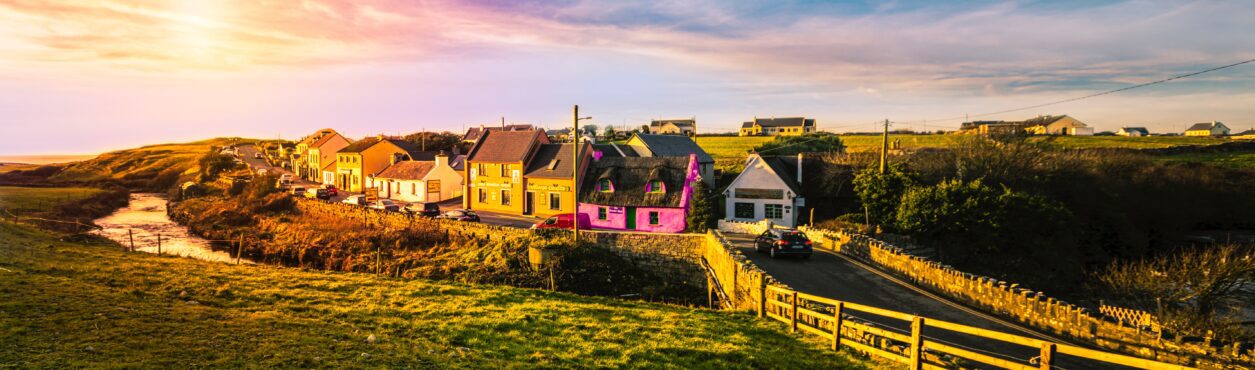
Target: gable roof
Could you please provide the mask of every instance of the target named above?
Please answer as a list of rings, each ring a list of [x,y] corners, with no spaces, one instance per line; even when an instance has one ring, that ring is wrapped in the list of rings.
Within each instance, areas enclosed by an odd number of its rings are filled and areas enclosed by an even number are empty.
[[[797,175],[797,156],[791,157],[774,156],[772,157],[762,157],[762,162],[770,168],[789,188],[795,194],[802,194],[800,184],[796,181]]]
[[[682,127],[686,126],[691,127],[695,126],[695,119],[666,119],[662,120],[652,120],[650,124],[651,127],[660,127],[666,124],[670,123]]]
[[[533,131],[486,131],[471,149],[468,155],[468,161],[505,163],[520,162],[525,162],[538,144],[548,144],[548,137],[540,130]]]
[[[380,142],[379,138],[366,138],[361,140],[355,141],[346,146],[338,151],[338,153],[359,153]]]
[[[815,119],[800,117],[767,118],[756,118],[752,121],[743,123],[742,128],[749,128],[755,125],[763,127],[795,127],[799,126],[804,127],[811,127],[815,126]]]
[[[1123,127],[1120,129],[1126,132],[1139,132],[1143,134],[1149,134],[1148,130],[1144,127]]]
[[[630,146],[611,143],[604,143],[602,144],[591,144],[592,149],[595,150],[602,151],[602,158],[613,157],[639,157],[640,155]]]
[[[464,170],[466,161],[466,155],[457,155],[449,159],[449,164],[454,170],[459,171]]]
[[[420,180],[424,177],[435,167],[435,163],[430,161],[399,161],[389,166],[373,177],[375,178],[405,180]]]
[[[683,191],[688,174],[689,157],[661,157],[605,158],[589,163],[588,178],[581,181],[581,202],[611,206],[680,207],[683,196]],[[646,184],[653,180],[662,181],[665,191],[661,194],[650,194],[646,192]],[[595,190],[601,179],[609,179],[615,192],[606,193]]]
[[[645,144],[648,153],[641,153],[637,151],[637,155],[643,156],[662,157],[681,157],[686,158],[691,154],[696,154],[699,163],[711,163],[715,160],[709,155],[691,138],[685,136],[671,135],[643,134],[636,134],[635,137]]]
[[[1209,131],[1215,127],[1220,126],[1224,127],[1223,123],[1217,122],[1207,122],[1203,123],[1198,123],[1194,124],[1189,128],[1185,131],[1205,130]]]
[[[335,132],[331,132],[321,136],[311,143],[307,144],[309,148],[320,148],[329,142],[336,137],[343,137]],[[347,138],[344,140],[348,141]]]
[[[360,153],[380,143],[387,142],[396,146],[406,153],[410,158],[410,160],[433,160],[436,152],[424,151],[420,151],[417,144],[406,140],[391,138],[382,138],[375,137],[373,138],[368,138],[351,143],[347,146],[339,150],[338,153]]]
[[[559,178],[570,179],[574,176],[573,154],[574,144],[566,143],[568,144],[542,144],[525,172],[525,176],[529,177],[548,178]]]
[[[464,141],[474,141],[481,137],[483,132],[496,131],[530,131],[534,130],[534,126],[530,124],[510,124],[512,125],[496,126],[489,126],[473,127],[467,130],[462,139]]]

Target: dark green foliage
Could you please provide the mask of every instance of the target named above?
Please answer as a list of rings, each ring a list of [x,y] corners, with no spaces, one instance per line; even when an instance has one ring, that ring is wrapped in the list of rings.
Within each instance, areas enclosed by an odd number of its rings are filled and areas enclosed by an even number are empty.
[[[219,152],[211,149],[198,159],[197,163],[199,168],[198,175],[198,182],[212,181],[222,172],[231,170],[236,168],[236,163],[233,157],[226,155],[219,154]]]
[[[896,214],[898,210],[898,203],[907,189],[917,184],[913,174],[907,172],[901,165],[890,165],[884,174],[879,173],[878,168],[867,168],[859,172],[853,179],[854,190],[865,207],[866,219],[875,224],[891,227],[896,224]]]
[[[692,196],[689,211],[687,215],[687,232],[705,233],[710,227],[714,219],[714,204],[711,193],[703,181],[698,181],[694,183]]]
[[[844,147],[839,136],[829,133],[816,133],[806,134],[799,136],[777,136],[772,140],[755,147],[753,150],[758,153],[765,155],[774,156],[795,155],[799,153],[838,153],[844,151]]]
[[[421,132],[405,135],[404,140],[415,143],[422,149],[426,151],[437,152],[444,151],[451,154],[456,151],[460,153],[465,153],[468,148],[462,143],[460,134],[448,132]]]

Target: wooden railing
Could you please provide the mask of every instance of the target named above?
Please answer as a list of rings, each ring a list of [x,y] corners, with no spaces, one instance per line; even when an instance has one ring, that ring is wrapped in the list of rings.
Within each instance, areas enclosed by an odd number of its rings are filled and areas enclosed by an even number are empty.
[[[964,361],[979,363],[981,368],[1024,369],[1043,369],[1058,368],[1057,362],[1061,354],[1103,363],[1148,369],[1191,369],[1189,367],[1047,341],[990,330],[803,293],[784,287],[773,285],[763,285],[759,294],[758,315],[787,323],[791,331],[811,334],[829,339],[831,351],[847,348],[900,363],[912,369],[941,369],[972,366]],[[1038,355],[1028,360],[1008,358],[931,337],[937,331],[945,331],[974,337],[993,342],[1004,342],[1039,351]],[[856,313],[869,314],[910,323],[910,331],[906,332],[862,322],[851,317]]]

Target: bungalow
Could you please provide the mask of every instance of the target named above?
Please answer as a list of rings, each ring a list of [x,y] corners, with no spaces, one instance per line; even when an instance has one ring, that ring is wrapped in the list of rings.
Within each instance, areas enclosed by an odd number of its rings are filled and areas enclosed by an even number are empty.
[[[1200,137],[1205,136],[1226,136],[1230,134],[1230,129],[1222,123],[1214,121],[1209,123],[1197,123],[1188,128],[1185,132],[1185,136],[1196,136]]]
[[[1238,140],[1255,140],[1255,129],[1249,130],[1232,135],[1229,139]]]
[[[1032,135],[1057,135],[1080,136],[1093,136],[1093,129],[1084,123],[1067,115],[1061,115],[1059,116],[1041,116],[1026,120],[1021,123],[1027,132]]]
[[[469,128],[462,138],[462,141],[466,143],[474,143],[485,133],[491,131],[505,131],[509,132],[516,131],[527,131],[529,132],[537,129],[531,124],[515,124],[507,125],[503,123],[499,126],[482,126]]]
[[[365,191],[367,186],[371,183],[370,178],[394,163],[401,161],[414,160],[434,160],[434,153],[428,152],[420,152],[414,143],[398,139],[381,136],[360,140],[345,147],[336,152],[336,176],[335,184],[338,188],[350,192],[360,193]]]
[[[619,151],[622,156],[655,157],[679,157],[686,158],[692,155],[696,155],[699,165],[699,172],[702,181],[712,188],[715,184],[714,159],[708,154],[690,137],[675,135],[636,134],[623,145],[611,144],[621,148],[631,148],[627,151]],[[633,155],[628,155],[629,151]]]
[[[755,222],[764,219],[769,219],[776,225],[791,227],[796,226],[800,208],[805,206],[802,190],[803,179],[802,174],[803,158],[801,154],[796,157],[763,157],[757,154],[750,154],[747,159],[744,171],[739,174],[725,190],[727,220]]]
[[[666,120],[652,120],[648,128],[648,134],[655,134],[680,135],[687,136],[696,136],[696,128],[695,119],[668,119]]]
[[[779,135],[790,136],[795,136],[817,131],[815,119],[800,117],[772,118],[759,118],[755,117],[753,121],[744,122],[739,132],[739,136],[775,136]]]
[[[438,202],[461,196],[463,181],[462,174],[451,165],[449,155],[443,152],[436,155],[432,161],[401,161],[394,163],[374,176],[372,180],[373,187],[378,189],[378,197],[408,202]]]
[[[1140,137],[1149,136],[1148,130],[1144,127],[1123,127],[1115,134],[1121,136],[1134,137]]]
[[[620,157],[606,156],[595,150],[580,192],[579,219],[588,219],[592,228],[635,231],[679,233],[686,229],[688,208],[693,194],[693,185],[699,178],[697,155],[692,153],[687,157]]]

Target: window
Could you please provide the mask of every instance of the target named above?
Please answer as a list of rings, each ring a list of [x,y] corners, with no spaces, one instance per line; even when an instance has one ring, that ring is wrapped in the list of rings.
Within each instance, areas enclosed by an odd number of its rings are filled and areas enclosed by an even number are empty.
[[[561,207],[561,194],[554,192],[550,192],[548,202],[550,210],[559,210]]]
[[[659,212],[655,211],[652,211],[648,213],[649,226],[650,225],[655,225],[655,226],[660,224],[660,219]]]
[[[775,219],[779,219],[783,218],[783,205],[777,204],[764,204],[764,208],[765,218]]]
[[[598,207],[598,220],[602,220],[603,221],[608,219],[608,211],[606,207]]]
[[[504,189],[502,189],[500,195],[501,193],[501,205],[507,205],[505,206],[511,205],[511,197],[510,190]]]
[[[479,188],[478,191],[478,201],[481,203],[486,203],[487,199],[487,193],[485,189],[483,188]]]
[[[507,177],[509,176],[508,171],[508,165],[504,164],[500,164],[502,165],[499,165],[500,169],[500,176],[503,177]]]
[[[601,192],[607,192],[605,193],[613,192],[613,187],[609,179],[600,179],[598,181],[597,190]]]
[[[734,210],[735,218],[750,219],[755,218],[755,203],[748,203],[738,202],[734,204],[735,209]]]
[[[417,195],[417,183],[411,183],[411,191],[412,195]]]
[[[665,193],[665,189],[662,181],[658,180],[652,180],[648,182],[646,191],[650,194],[661,194]]]

